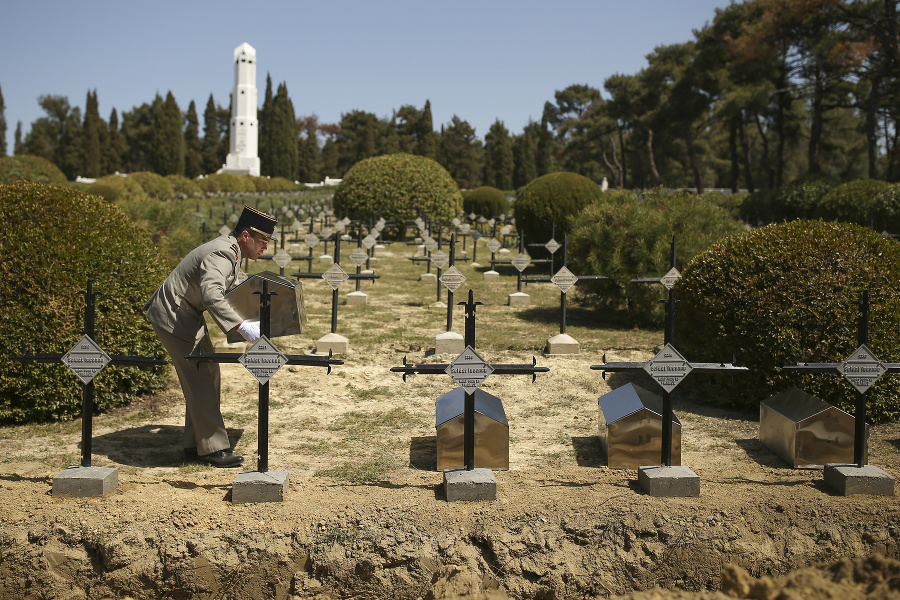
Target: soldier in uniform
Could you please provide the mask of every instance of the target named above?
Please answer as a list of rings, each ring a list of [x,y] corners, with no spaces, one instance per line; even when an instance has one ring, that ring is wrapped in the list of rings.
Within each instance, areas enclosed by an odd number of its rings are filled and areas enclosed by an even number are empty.
[[[244,458],[233,453],[220,409],[220,372],[218,362],[193,363],[185,359],[184,355],[215,352],[202,314],[207,310],[223,332],[238,331],[246,341],[252,342],[260,337],[259,320],[243,320],[233,309],[225,298],[227,292],[247,277],[239,268],[243,258],[256,259],[264,252],[275,231],[276,219],[251,207],[245,206],[232,234],[221,236],[196,248],[185,257],[154,293],[144,307],[147,317],[171,358],[185,396],[186,410],[183,444],[186,459],[205,462],[218,467],[238,467]]]

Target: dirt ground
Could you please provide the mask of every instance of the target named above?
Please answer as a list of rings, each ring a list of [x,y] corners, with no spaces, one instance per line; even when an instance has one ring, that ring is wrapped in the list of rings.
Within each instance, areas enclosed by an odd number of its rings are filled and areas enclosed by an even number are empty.
[[[446,309],[437,304],[433,285],[416,282],[421,267],[406,263],[407,252],[397,249],[384,254],[377,269],[398,279],[366,285],[367,307],[340,306],[340,332],[350,340],[350,350],[330,375],[316,367],[285,367],[272,378],[268,468],[290,472],[287,498],[279,503],[232,504],[231,486],[238,471],[184,463],[180,446],[183,400],[176,380],[163,393],[94,417],[93,466],[117,467],[120,485],[106,497],[77,499],[52,496],[52,479],[66,466],[79,463],[80,422],[0,428],[0,598],[536,598],[603,598],[629,594],[635,599],[706,598],[900,598],[900,505],[896,496],[838,496],[825,487],[820,469],[793,470],[758,442],[758,415],[727,411],[674,394],[675,411],[683,424],[682,461],[701,477],[700,498],[652,498],[637,488],[637,471],[607,469],[597,436],[599,396],[630,380],[620,374],[604,381],[591,367],[603,360],[648,360],[662,335],[590,323],[574,308],[571,335],[583,343],[580,355],[543,356],[541,343],[556,332],[559,291],[529,286],[535,304],[528,320],[502,302],[515,288],[515,277],[490,287],[470,264],[462,269],[486,305],[479,308],[479,353],[492,363],[537,363],[551,370],[537,376],[490,376],[482,388],[502,399],[509,423],[510,470],[497,472],[497,501],[448,504],[436,466],[434,399],[454,387],[449,377],[418,375],[405,381],[389,370],[407,357],[412,362],[450,362],[455,356],[429,356],[436,335],[444,330]],[[247,457],[246,470],[257,468],[257,383],[241,365],[223,365],[223,411],[236,452]],[[310,320],[303,334],[274,340],[285,354],[313,353],[316,339],[329,331],[331,291],[323,282],[304,283]],[[869,462],[900,477],[900,425],[872,427]],[[462,333],[462,313],[457,310],[453,329]],[[242,352],[244,345],[224,346],[221,351]]]

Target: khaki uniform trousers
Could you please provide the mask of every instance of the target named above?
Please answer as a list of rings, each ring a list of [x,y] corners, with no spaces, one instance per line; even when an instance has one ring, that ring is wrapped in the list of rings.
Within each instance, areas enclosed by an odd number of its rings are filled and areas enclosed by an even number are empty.
[[[183,444],[184,448],[197,448],[198,455],[205,455],[217,451],[231,448],[221,412],[220,371],[218,363],[210,362],[199,363],[186,360],[183,356],[200,352],[211,353],[215,351],[205,325],[197,333],[194,342],[187,342],[174,336],[152,323],[155,332],[170,356],[182,388],[186,403],[185,426]]]

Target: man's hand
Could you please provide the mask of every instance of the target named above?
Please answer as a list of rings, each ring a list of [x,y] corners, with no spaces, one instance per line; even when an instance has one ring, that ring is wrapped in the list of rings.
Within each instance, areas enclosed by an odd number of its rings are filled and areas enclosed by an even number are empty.
[[[238,327],[238,331],[247,342],[255,342],[260,336],[260,324],[259,320],[244,320]]]

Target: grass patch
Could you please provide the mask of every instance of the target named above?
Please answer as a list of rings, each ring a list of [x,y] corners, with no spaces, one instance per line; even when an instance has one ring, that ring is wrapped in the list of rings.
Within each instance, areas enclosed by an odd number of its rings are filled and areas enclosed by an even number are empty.
[[[329,477],[339,481],[343,481],[351,483],[363,483],[384,480],[386,475],[391,469],[392,465],[391,461],[385,458],[375,458],[362,461],[345,462],[337,466],[316,471],[314,475],[318,477]]]

